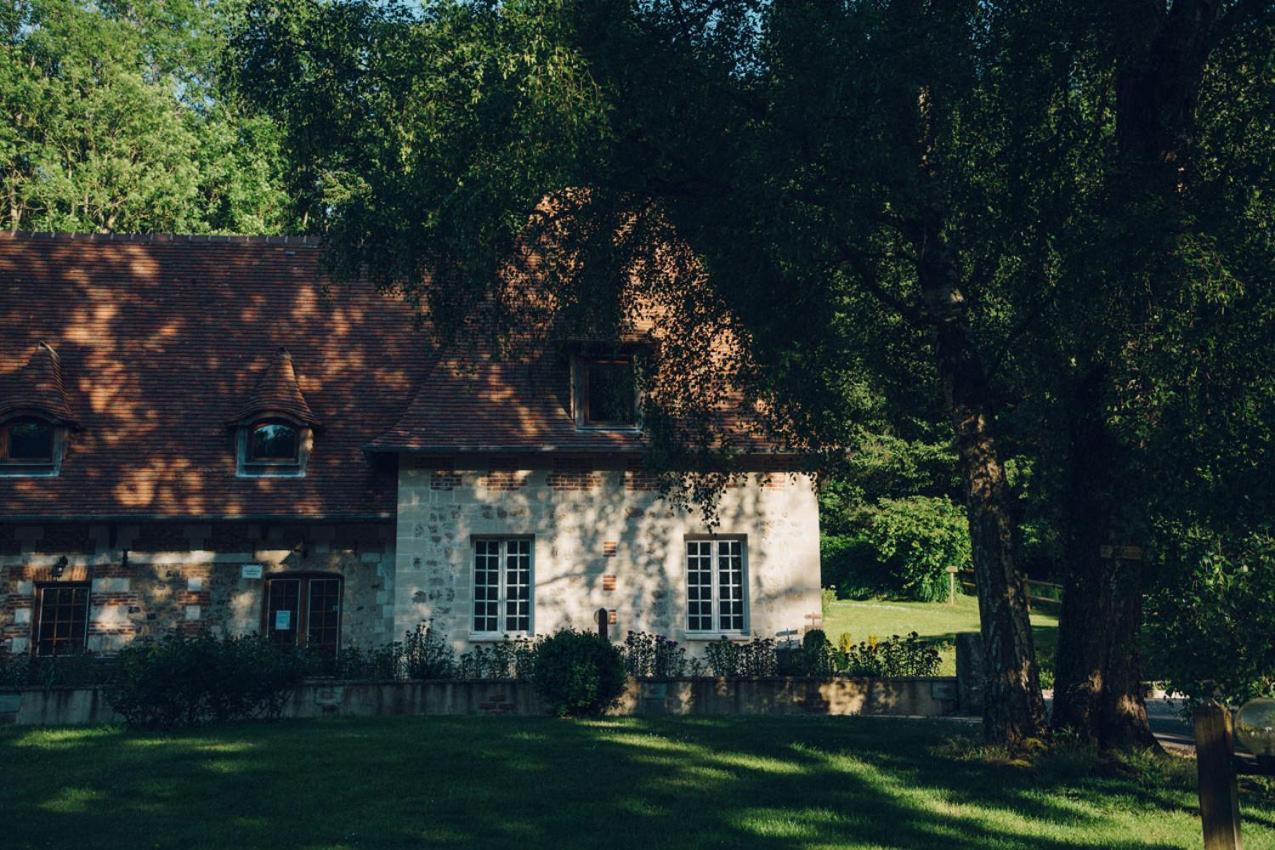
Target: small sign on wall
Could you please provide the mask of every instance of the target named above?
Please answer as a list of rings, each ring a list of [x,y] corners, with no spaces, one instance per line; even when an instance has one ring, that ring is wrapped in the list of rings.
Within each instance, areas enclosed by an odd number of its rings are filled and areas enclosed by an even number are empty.
[[[279,610],[275,611],[274,626],[275,631],[288,631],[291,627],[291,616],[292,612],[289,610]]]
[[[243,564],[241,570],[241,578],[246,579],[261,579],[263,575],[263,565],[259,564]]]

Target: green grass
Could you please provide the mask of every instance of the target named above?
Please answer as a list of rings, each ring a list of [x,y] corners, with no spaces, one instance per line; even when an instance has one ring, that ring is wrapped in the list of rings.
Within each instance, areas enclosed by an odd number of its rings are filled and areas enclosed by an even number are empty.
[[[1052,756],[1034,768],[991,762],[966,738],[974,729],[961,723],[870,718],[786,718],[612,719],[590,722],[524,718],[403,717],[247,724],[168,737],[103,728],[0,731],[0,805],[4,847],[347,848],[641,848],[753,848],[757,850],[812,848],[1120,848],[1186,848],[1200,845],[1190,762],[1113,771],[1080,754]],[[1267,789],[1245,796],[1248,850],[1275,847],[1275,802]]]
[[[894,634],[905,635],[911,631],[939,642],[942,656],[941,675],[955,675],[955,635],[959,632],[979,632],[978,602],[974,596],[958,595],[954,604],[899,601],[884,599],[860,601],[839,600],[832,604],[825,618],[824,630],[829,639],[835,643],[842,633],[849,633],[856,643],[872,636],[886,638]],[[1032,617],[1038,655],[1044,670],[1051,670],[1057,639],[1057,618],[1051,614],[1034,611]]]

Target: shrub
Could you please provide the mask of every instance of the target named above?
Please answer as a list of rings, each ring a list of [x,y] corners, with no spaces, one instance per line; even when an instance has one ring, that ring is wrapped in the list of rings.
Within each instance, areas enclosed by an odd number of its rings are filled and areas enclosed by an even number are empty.
[[[706,663],[713,675],[726,678],[755,678],[775,676],[780,671],[776,641],[768,638],[759,638],[745,642],[734,642],[724,637],[719,640],[711,642],[705,648]]]
[[[902,596],[920,601],[936,601],[946,598],[948,591],[947,566],[953,565],[965,570],[971,563],[970,539],[964,509],[945,497],[912,497],[901,499],[883,499],[869,520],[866,537],[875,548],[879,560],[888,570],[893,586]]]
[[[902,638],[896,634],[883,642],[874,637],[855,645],[847,634],[842,635],[838,648],[833,654],[837,674],[855,677],[931,676],[937,673],[941,660],[940,652],[928,642],[921,639],[915,631]]]
[[[877,551],[871,542],[859,535],[849,534],[840,535],[828,534],[820,537],[822,584],[835,591],[835,598],[848,599],[867,599],[889,591],[888,574],[885,567],[878,562]]]
[[[627,674],[634,678],[675,678],[683,676],[687,669],[686,649],[676,642],[659,635],[629,631],[621,649]]]
[[[541,641],[535,653],[532,677],[536,688],[552,712],[559,715],[580,716],[601,714],[615,703],[623,692],[625,681],[624,661],[619,650],[603,637],[590,632],[580,632],[573,629],[564,629]]]
[[[486,645],[478,645],[460,656],[457,675],[463,679],[522,679],[531,677],[539,641],[522,638],[511,640],[506,636],[502,641]]]
[[[25,686],[46,687],[68,686],[75,687],[108,684],[113,680],[115,672],[114,658],[95,655],[87,652],[53,657],[43,657],[13,654],[0,650],[0,687],[16,688]]]
[[[123,649],[116,657],[117,680],[110,697],[111,704],[131,726],[161,728],[278,715],[290,692],[305,675],[306,661],[299,653],[275,645],[255,635],[218,638],[206,632],[192,637],[172,635],[155,642],[137,643]]]
[[[451,678],[456,675],[457,669],[454,651],[444,634],[434,630],[431,623],[423,623],[414,630],[406,632],[402,648],[402,659],[403,674],[409,679],[417,680]]]

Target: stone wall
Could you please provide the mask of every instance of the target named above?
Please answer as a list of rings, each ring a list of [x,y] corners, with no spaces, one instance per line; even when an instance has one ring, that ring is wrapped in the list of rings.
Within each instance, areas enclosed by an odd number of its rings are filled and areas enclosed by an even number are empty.
[[[0,647],[18,654],[30,650],[37,584],[63,582],[89,582],[91,588],[87,648],[94,652],[111,652],[138,638],[155,637],[177,630],[191,632],[203,629],[240,634],[261,631],[264,578],[291,572],[337,573],[344,577],[341,644],[376,645],[393,639],[394,569],[393,523],[267,525],[248,523],[156,523],[115,526],[79,523],[38,526],[0,526]],[[244,564],[261,564],[263,578],[244,578]],[[59,574],[58,562],[67,559]]]
[[[944,717],[961,714],[955,680],[949,677],[910,677],[889,679],[814,678],[720,679],[685,679],[661,681],[630,680],[612,715],[771,715]],[[309,682],[295,689],[283,710],[283,717],[431,715],[544,715],[547,709],[531,684],[524,681],[472,680],[400,682]],[[0,694],[0,724],[33,725],[70,725],[119,722],[103,688],[27,688]]]
[[[622,466],[584,465],[579,461],[537,464],[524,458],[473,468],[436,468],[427,461],[400,466],[394,630],[398,633],[430,620],[462,651],[471,643],[473,539],[478,536],[533,536],[533,631],[543,634],[567,625],[591,629],[599,607],[616,612],[610,635],[618,641],[628,629],[652,632],[687,641],[693,652],[708,638],[687,634],[685,537],[714,533],[746,537],[747,633],[767,637],[797,636],[821,614],[817,502],[809,478],[781,473],[750,473],[722,492],[716,529],[709,528],[698,509],[680,510],[662,499],[651,476]]]

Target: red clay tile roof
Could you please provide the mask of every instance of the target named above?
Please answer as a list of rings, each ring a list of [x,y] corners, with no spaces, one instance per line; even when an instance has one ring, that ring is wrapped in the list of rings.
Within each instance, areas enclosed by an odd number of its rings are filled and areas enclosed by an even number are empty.
[[[428,365],[428,347],[407,305],[361,286],[328,285],[321,272],[317,243],[300,239],[0,235],[0,384],[22,372],[37,342],[44,340],[60,354],[64,391],[83,430],[71,432],[60,475],[52,478],[0,478],[0,522],[20,517],[69,516],[393,516],[397,490],[394,463],[373,463],[362,448],[400,418]],[[304,478],[237,478],[232,436],[226,427],[257,394],[275,404],[298,401],[285,386],[292,381],[313,418],[327,426],[316,437]],[[279,347],[292,352],[293,378],[279,365]]]
[[[25,411],[39,413],[61,424],[73,427],[77,426],[64,386],[60,359],[56,351],[41,340],[30,351],[30,355],[21,367],[0,380],[0,418],[6,418]]]
[[[427,376],[403,418],[372,442],[371,449],[428,453],[458,451],[536,451],[595,452],[640,451],[645,444],[640,434],[632,431],[578,430],[570,408],[570,360],[556,351],[543,351],[523,360],[497,360],[484,356],[446,354]]]
[[[322,275],[318,242],[297,238],[48,235],[0,233],[0,384],[0,405],[33,405],[82,429],[72,432],[58,477],[0,478],[0,521],[49,517],[332,517],[393,516],[397,497],[396,469],[383,455],[399,452],[635,452],[645,447],[640,433],[577,430],[570,411],[570,360],[557,345],[531,345],[518,358],[497,360],[478,335],[437,355],[410,305],[362,284],[332,284]],[[231,424],[275,412],[311,425],[320,425],[304,478],[237,478]],[[752,418],[720,394],[719,430],[745,451],[771,452]]]
[[[291,355],[286,348],[280,348],[263,371],[251,396],[230,424],[247,424],[254,420],[271,415],[281,415],[299,424],[315,427],[318,423],[300,388]]]

